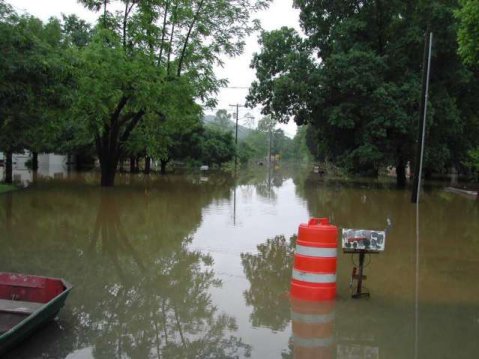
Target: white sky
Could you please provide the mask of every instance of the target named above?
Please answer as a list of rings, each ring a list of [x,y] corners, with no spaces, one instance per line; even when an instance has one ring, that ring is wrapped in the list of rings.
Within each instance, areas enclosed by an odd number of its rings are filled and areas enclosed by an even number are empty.
[[[96,19],[96,14],[87,10],[75,0],[5,0],[9,3],[18,11],[25,11],[43,20],[47,20],[50,17],[60,17],[62,13],[67,14],[73,13],[86,20],[93,23]],[[223,68],[218,68],[217,73],[218,77],[229,79],[229,87],[248,87],[255,78],[254,70],[249,68],[253,53],[258,52],[260,48],[257,42],[258,34],[253,34],[246,42],[245,50],[243,54],[235,58],[227,58]],[[292,8],[292,0],[273,0],[269,9],[254,15],[259,18],[264,29],[269,31],[284,26],[295,27],[299,32],[299,11]],[[221,90],[218,96],[218,109],[226,109],[231,113],[236,110],[228,105],[232,104],[237,104],[244,105],[248,89],[240,89],[226,88]],[[255,118],[255,126],[260,116],[260,107],[253,110],[244,108],[240,108],[240,124],[249,125],[253,125],[242,118],[248,113],[252,114]],[[279,125],[291,138],[296,132],[296,126],[292,120],[288,125]],[[215,111],[206,110],[206,114],[214,114]]]

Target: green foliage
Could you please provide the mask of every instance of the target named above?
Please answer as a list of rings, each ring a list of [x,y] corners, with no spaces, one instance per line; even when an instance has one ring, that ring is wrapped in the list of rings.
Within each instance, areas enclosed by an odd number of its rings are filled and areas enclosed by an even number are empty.
[[[254,55],[251,66],[256,69],[256,74],[258,81],[253,82],[247,99],[249,104],[253,105],[261,103],[264,114],[271,114],[279,122],[288,122],[290,116],[294,116],[298,125],[303,123],[308,112],[306,107],[310,89],[315,83],[315,76],[310,76],[314,71],[315,67],[306,44],[292,28],[283,27],[279,30],[268,32],[262,32],[259,42],[262,47],[261,53]]]
[[[458,31],[457,32],[459,47],[458,51],[466,64],[473,65],[479,65],[479,1],[475,0],[459,0],[461,8],[456,11],[455,14],[459,21]]]
[[[208,165],[220,165],[225,162],[232,160],[235,154],[235,146],[232,134],[228,132],[219,131],[215,129],[205,128],[202,139],[201,146],[201,162]]]
[[[231,132],[236,137],[236,119],[233,115],[228,113],[225,109],[218,110],[214,116],[208,115],[203,117],[203,121],[206,126],[225,132]],[[251,128],[244,126],[238,123],[237,129],[237,133],[238,141],[242,141],[252,132]],[[254,118],[248,114],[247,114],[241,118],[240,117],[240,121],[245,119],[250,120]]]
[[[465,166],[470,169],[472,173],[475,178],[475,180],[479,179],[479,147],[476,148],[469,151],[468,152],[468,157],[466,161],[464,163]]]
[[[303,150],[307,151],[307,149],[301,146],[293,140],[284,134],[283,130],[275,128],[277,122],[270,116],[266,116],[259,121],[258,124],[257,129],[251,132],[244,140],[244,144],[239,146],[240,155],[243,163],[250,159],[262,160],[268,158],[271,146],[271,155],[285,160],[296,159],[304,159],[305,155]]]
[[[145,153],[165,161],[186,156],[188,151],[186,141],[198,139],[200,107],[195,103],[198,99],[210,105],[216,104],[213,96],[226,81],[216,77],[213,70],[215,64],[221,63],[220,56],[224,54],[235,56],[242,52],[245,37],[257,28],[257,24],[249,18],[253,12],[265,8],[269,1],[263,0],[241,0],[236,2],[157,0],[137,2],[128,0],[114,1],[99,1],[81,0],[89,10],[103,11],[91,42],[86,46],[78,50],[81,61],[77,78],[79,91],[75,103],[75,117],[86,123],[89,132],[95,137],[102,170],[102,185],[112,186],[118,159],[128,153]],[[85,35],[84,27],[73,21],[75,31]],[[111,3],[122,4],[123,11],[111,11]],[[215,154],[208,160],[217,161],[219,156]],[[215,152],[209,143],[207,152]],[[79,46],[80,41],[76,38],[73,42]]]
[[[201,108],[197,102],[215,105],[214,95],[226,81],[215,76],[214,64],[221,64],[222,55],[236,56],[242,52],[245,38],[259,28],[257,21],[251,19],[252,14],[267,7],[271,0],[242,0],[231,2],[198,0],[165,0],[139,1],[130,0],[80,1],[89,10],[102,12],[95,29],[74,15],[64,16],[62,21],[53,18],[46,24],[30,16],[18,16],[4,1],[0,0],[0,45],[3,50],[0,65],[0,149],[12,151],[26,148],[36,151],[89,151],[95,146],[102,170],[102,185],[112,186],[119,159],[127,155],[148,155],[164,161],[172,159],[199,158],[201,150],[208,155],[208,160],[216,163],[232,157],[229,136],[222,137],[206,132],[206,141],[200,146],[202,131],[200,122]],[[226,152],[220,155],[218,151],[222,146]]]
[[[293,3],[301,10],[301,24],[307,37],[302,39],[293,29],[284,29],[261,33],[262,50],[253,57],[252,66],[256,69],[257,79],[252,85],[248,99],[250,105],[263,105],[264,113],[286,123],[291,116],[299,124],[310,123],[305,140],[317,159],[329,160],[356,173],[377,174],[381,166],[403,166],[414,157],[421,86],[421,70],[424,33],[431,30],[435,35],[432,62],[426,155],[426,167],[431,171],[440,171],[454,163],[459,163],[471,145],[477,142],[477,127],[467,126],[476,122],[478,106],[477,75],[465,68],[458,57],[455,31],[456,23],[453,13],[458,6],[456,2],[439,2],[365,1],[360,3],[353,1],[335,1],[297,0]]]
[[[244,164],[248,163],[249,159],[255,158],[256,153],[255,148],[251,146],[248,142],[244,141],[242,141],[238,143],[238,156],[240,163]]]
[[[213,121],[208,123],[207,122],[207,126],[220,131],[228,132],[232,132],[235,130],[233,122],[231,120],[231,115],[227,113],[227,111],[223,109],[217,111]]]
[[[80,48],[86,46],[91,41],[92,31],[90,24],[74,15],[63,15],[63,19],[62,28],[64,36],[64,40],[68,46],[69,45],[75,46]]]
[[[0,46],[2,50],[0,61],[0,149],[7,151],[23,150],[25,148],[35,151],[46,151],[51,150],[59,120],[60,114],[68,106],[67,83],[70,69],[64,60],[61,26],[58,20],[52,18],[46,25],[36,18],[26,15],[20,16],[2,2],[0,8]]]
[[[303,162],[310,162],[312,159],[312,154],[308,147],[307,138],[308,125],[298,126],[297,132],[293,140],[293,153],[294,153],[293,157]]]
[[[250,154],[251,152],[251,159],[263,159],[267,157],[268,153],[268,145],[269,141],[268,136],[265,132],[255,131],[249,135],[244,141],[246,146],[251,149]]]

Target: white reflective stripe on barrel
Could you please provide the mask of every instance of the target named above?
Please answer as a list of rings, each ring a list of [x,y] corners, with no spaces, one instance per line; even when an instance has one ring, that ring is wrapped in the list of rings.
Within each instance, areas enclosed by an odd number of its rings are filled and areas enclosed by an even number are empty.
[[[313,338],[309,339],[297,337],[298,336],[293,336],[293,342],[295,346],[310,348],[319,347],[328,347],[332,345],[333,343],[333,338]]]
[[[293,269],[292,278],[301,281],[312,283],[335,283],[336,281],[336,274],[312,273],[308,273],[300,271]]]
[[[292,310],[291,314],[291,318],[292,320],[304,323],[313,324],[325,324],[334,321],[335,317],[334,313],[319,315],[320,314],[313,315],[315,314],[308,314],[293,312]]]
[[[297,244],[296,249],[296,254],[305,255],[303,256],[320,257],[337,257],[337,248],[324,248],[305,246]]]

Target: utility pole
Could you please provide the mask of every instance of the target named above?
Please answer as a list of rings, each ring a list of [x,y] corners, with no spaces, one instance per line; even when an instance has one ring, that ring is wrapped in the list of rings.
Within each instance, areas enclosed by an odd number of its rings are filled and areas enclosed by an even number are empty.
[[[268,157],[269,162],[268,164],[270,168],[272,163],[272,161],[271,163],[272,157],[272,127],[270,124],[269,129],[269,159]]]
[[[237,146],[238,138],[238,131],[239,111],[239,107],[244,107],[244,106],[237,104],[235,105],[229,105],[230,107],[234,107],[236,108],[235,133],[235,153],[234,172],[234,176],[235,182],[234,191],[233,196],[234,194],[233,203],[233,221],[234,227],[236,224],[236,193],[237,187],[236,183],[237,175],[237,162],[238,144]]]
[[[245,107],[245,106],[237,104],[235,105],[228,105],[231,107],[236,107],[236,118],[235,123],[236,121],[235,130],[235,169],[237,164],[237,160],[238,144],[237,146],[238,140],[238,130],[239,112],[239,107]]]
[[[423,75],[422,94],[420,108],[420,116],[418,124],[418,148],[416,154],[416,158],[413,189],[411,200],[412,203],[419,203],[419,195],[421,184],[422,170],[424,150],[426,123],[427,113],[428,95],[432,47],[433,33],[431,32],[428,37],[426,32],[423,62]]]
[[[235,107],[236,109],[236,116],[235,123],[236,121],[235,134],[235,144],[237,144],[238,138],[238,130],[239,112],[239,108],[241,107],[245,107],[245,106],[237,104],[233,105],[228,105],[231,107]]]

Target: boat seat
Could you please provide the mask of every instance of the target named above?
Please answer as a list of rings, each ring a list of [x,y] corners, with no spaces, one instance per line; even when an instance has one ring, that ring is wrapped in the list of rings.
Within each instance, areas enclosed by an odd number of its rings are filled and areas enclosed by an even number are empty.
[[[44,305],[44,303],[30,302],[23,301],[11,300],[0,299],[0,312],[7,312],[23,314],[30,314],[34,312],[40,308]]]

